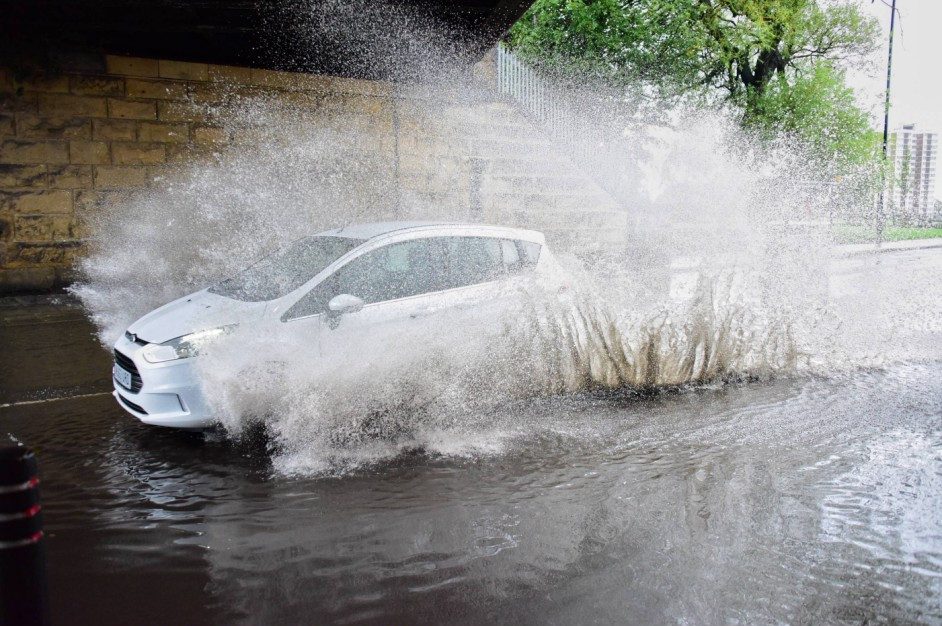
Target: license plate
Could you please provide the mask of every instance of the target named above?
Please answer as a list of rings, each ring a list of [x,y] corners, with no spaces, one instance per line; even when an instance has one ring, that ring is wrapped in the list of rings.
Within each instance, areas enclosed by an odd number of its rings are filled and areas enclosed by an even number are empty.
[[[116,381],[126,388],[130,389],[132,385],[132,374],[126,370],[122,368],[116,364],[114,367],[114,377]]]

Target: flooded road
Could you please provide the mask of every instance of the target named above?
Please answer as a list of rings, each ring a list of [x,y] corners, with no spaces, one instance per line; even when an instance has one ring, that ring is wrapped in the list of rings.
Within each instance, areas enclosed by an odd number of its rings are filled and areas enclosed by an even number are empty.
[[[146,428],[124,414],[105,393],[109,356],[95,345],[81,312],[61,306],[8,307],[0,312],[3,359],[1,430],[37,450],[41,466],[53,617],[60,623],[599,623],[942,622],[942,334],[937,315],[913,318],[908,311],[938,304],[942,253],[913,251],[843,261],[829,286],[838,301],[866,308],[875,330],[884,315],[896,320],[892,334],[856,330],[864,354],[892,354],[884,363],[763,382],[693,389],[649,398],[597,395],[551,398],[510,407],[528,424],[538,420],[546,427],[517,437],[502,453],[460,459],[418,451],[338,478],[285,478],[274,473],[263,443]],[[892,294],[892,284],[904,271],[934,277],[920,293]]]

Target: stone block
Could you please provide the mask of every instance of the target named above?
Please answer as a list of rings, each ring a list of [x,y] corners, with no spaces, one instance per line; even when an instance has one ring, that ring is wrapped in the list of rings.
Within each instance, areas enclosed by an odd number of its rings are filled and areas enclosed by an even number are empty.
[[[310,91],[295,91],[291,92],[283,92],[279,94],[277,99],[278,103],[295,113],[305,115],[312,111],[317,111],[322,108],[322,104],[325,99],[331,97]]]
[[[0,93],[11,93],[15,91],[15,86],[12,71],[8,68],[0,67]]]
[[[230,141],[235,144],[245,145],[256,144],[260,144],[270,138],[266,134],[263,129],[252,127],[242,127],[233,130],[230,137]]]
[[[187,124],[179,123],[147,122],[140,122],[138,130],[138,139],[143,142],[184,143],[188,141],[189,137],[189,129]]]
[[[73,47],[49,45],[46,49],[50,65],[55,67],[60,71],[67,74],[102,75],[106,73],[105,60],[104,56],[101,52],[90,49],[79,50]],[[62,33],[61,38],[68,38],[68,33]]]
[[[0,113],[9,114],[21,111],[36,112],[38,105],[39,93],[25,93],[21,94],[15,93],[0,93]]]
[[[346,93],[377,96],[390,96],[394,91],[392,83],[385,81],[357,79],[351,78],[331,77],[331,91],[335,93]]]
[[[110,162],[110,157],[107,143],[96,141],[70,141],[69,145],[70,163],[77,164],[87,164],[91,165],[100,164],[106,164]]]
[[[246,92],[255,88],[238,85],[234,86],[228,83],[210,82],[212,83],[196,84],[190,85],[186,104],[186,108],[212,107],[229,101],[236,96],[248,95]]]
[[[399,171],[419,174],[427,174],[434,168],[436,160],[429,155],[421,152],[401,152],[399,156]]]
[[[333,78],[328,76],[252,68],[250,72],[250,78],[247,82],[252,85],[274,89],[289,91],[315,91],[323,93],[327,93],[332,91]]]
[[[12,240],[14,235],[14,216],[9,213],[0,213],[0,266],[5,264],[6,245],[1,242],[7,242]]]
[[[151,165],[165,162],[165,152],[164,145],[160,143],[132,143],[114,142],[111,147],[112,155],[112,161],[114,165]]]
[[[158,65],[158,74],[161,78],[165,78],[198,81],[205,81],[209,80],[209,66],[205,63],[196,63],[177,61],[163,60],[159,60]]]
[[[73,201],[74,213],[78,216],[86,216],[95,212],[103,206],[108,192],[84,189],[75,192]]]
[[[32,165],[18,165],[0,164],[0,188],[8,189],[15,188],[26,188],[45,187],[47,181],[46,176],[47,166],[42,164]]]
[[[64,262],[60,268],[57,268],[57,281],[62,285],[73,283],[77,277],[76,273],[73,269],[77,260],[88,254],[88,246],[87,242],[79,240],[66,241],[58,242],[61,247],[62,245]]]
[[[101,141],[121,140],[132,141],[136,139],[137,133],[137,122],[133,120],[117,119],[94,119],[92,122],[92,133],[93,139]]]
[[[55,141],[11,140],[0,142],[0,163],[13,164],[47,163],[52,164],[63,164],[69,162],[69,156],[68,143]]]
[[[166,159],[168,163],[177,163],[183,161],[189,161],[194,154],[190,143],[168,143],[166,146]]]
[[[228,133],[225,129],[217,127],[203,127],[195,127],[192,132],[194,142],[198,144],[219,144],[228,142],[229,138]]]
[[[152,100],[129,100],[110,98],[108,100],[108,117],[112,118],[125,119],[157,120],[157,109],[156,102]]]
[[[55,189],[84,189],[91,188],[93,184],[92,166],[87,165],[56,165],[48,167],[48,187]]]
[[[292,81],[295,89],[320,93],[330,93],[335,91],[335,84],[336,78],[331,76],[303,73],[294,73],[294,77]],[[375,89],[370,93],[375,93],[375,95],[381,95],[381,90]]]
[[[256,86],[215,82],[191,84],[188,91],[187,104],[198,110],[202,109],[203,114],[214,113],[214,109],[223,106],[238,106],[244,104],[248,101],[271,101],[276,104],[281,104],[286,96],[301,92],[279,92]]]
[[[137,79],[129,78],[127,81],[127,96],[131,98],[147,98],[163,100],[180,100],[186,98],[187,94],[187,84],[180,82],[155,80]]]
[[[407,173],[400,170],[398,180],[400,185],[403,189],[414,190],[425,190],[429,185],[429,178],[427,174],[423,173],[417,173],[413,172]]]
[[[210,64],[208,67],[208,76],[211,81],[236,84],[250,84],[252,72],[251,68]]]
[[[75,75],[70,77],[70,90],[72,94],[87,95],[112,96],[123,96],[125,93],[125,83],[124,78],[104,76],[91,76]]]
[[[250,79],[246,83],[252,85],[266,87],[270,87],[283,86],[285,80],[279,76],[286,73],[267,69],[259,68],[250,68]]]
[[[38,97],[38,110],[41,115],[51,117],[66,117],[73,116],[96,117],[107,117],[107,111],[106,98],[98,96],[85,96],[70,94],[48,93],[40,93]]]
[[[81,250],[81,242],[69,240],[54,242],[16,242],[12,244],[11,265],[26,266],[40,266],[47,267],[53,265],[64,265],[69,264],[74,260],[77,251]]]
[[[79,216],[88,216],[109,205],[112,203],[126,200],[131,192],[126,189],[116,189],[114,190],[79,190],[74,193],[74,213]],[[80,220],[79,225],[83,226],[84,220]]]
[[[45,117],[29,113],[17,113],[16,118],[16,133],[18,137],[30,139],[91,139],[91,120],[80,117]]]
[[[45,73],[41,73],[32,76],[28,76],[21,80],[18,85],[21,90],[25,92],[60,93],[69,93],[69,77],[61,74],[57,75]]]
[[[77,214],[72,226],[73,238],[79,240],[86,240],[91,236],[94,227],[86,217],[88,216]]]
[[[139,77],[158,77],[158,61],[155,59],[110,55],[106,55],[106,66],[108,74],[114,74]]]
[[[10,295],[25,292],[40,290],[52,290],[56,285],[56,269],[48,266],[43,268],[16,268],[0,269],[0,295]],[[0,264],[5,266],[10,263],[6,261]],[[5,255],[12,258],[12,252]]]
[[[13,240],[19,242],[48,242],[73,239],[74,235],[74,218],[70,215],[17,215],[14,219],[14,229]]]
[[[153,184],[158,184],[166,180],[179,171],[178,166],[171,164],[157,164],[149,167],[150,182]]]
[[[206,107],[196,105],[188,101],[157,101],[158,113],[158,120],[169,122],[196,122],[205,121],[211,117],[210,113]]]
[[[346,94],[326,99],[325,104],[326,108],[347,113],[367,115],[373,117],[379,117],[390,118],[392,112],[391,101],[387,98],[368,95],[352,94]]]
[[[0,114],[0,137],[5,136],[11,136],[15,134],[15,117],[11,114]]]
[[[95,168],[95,187],[99,189],[119,189],[131,187],[138,187],[147,185],[150,181],[150,176],[146,167],[138,166],[100,166]]]
[[[67,190],[43,190],[39,191],[25,191],[3,192],[0,198],[0,206],[17,213],[24,214],[49,214],[70,213],[72,209],[72,192]]]

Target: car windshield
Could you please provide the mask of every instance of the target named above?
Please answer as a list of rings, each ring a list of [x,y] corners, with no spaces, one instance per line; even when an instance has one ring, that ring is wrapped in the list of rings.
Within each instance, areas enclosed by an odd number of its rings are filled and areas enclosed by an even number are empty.
[[[345,253],[362,243],[361,239],[325,236],[312,236],[295,241],[289,246],[262,259],[233,277],[226,279],[208,290],[212,293],[243,301],[255,302],[271,300],[283,296],[301,286]]]

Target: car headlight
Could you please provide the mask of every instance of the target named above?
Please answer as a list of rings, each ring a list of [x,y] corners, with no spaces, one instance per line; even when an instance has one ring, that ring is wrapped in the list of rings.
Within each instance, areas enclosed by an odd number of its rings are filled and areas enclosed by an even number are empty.
[[[201,331],[189,334],[158,344],[148,344],[141,352],[144,359],[151,363],[159,363],[192,357],[197,355],[202,347],[223,335],[231,331],[233,327],[229,326]]]

